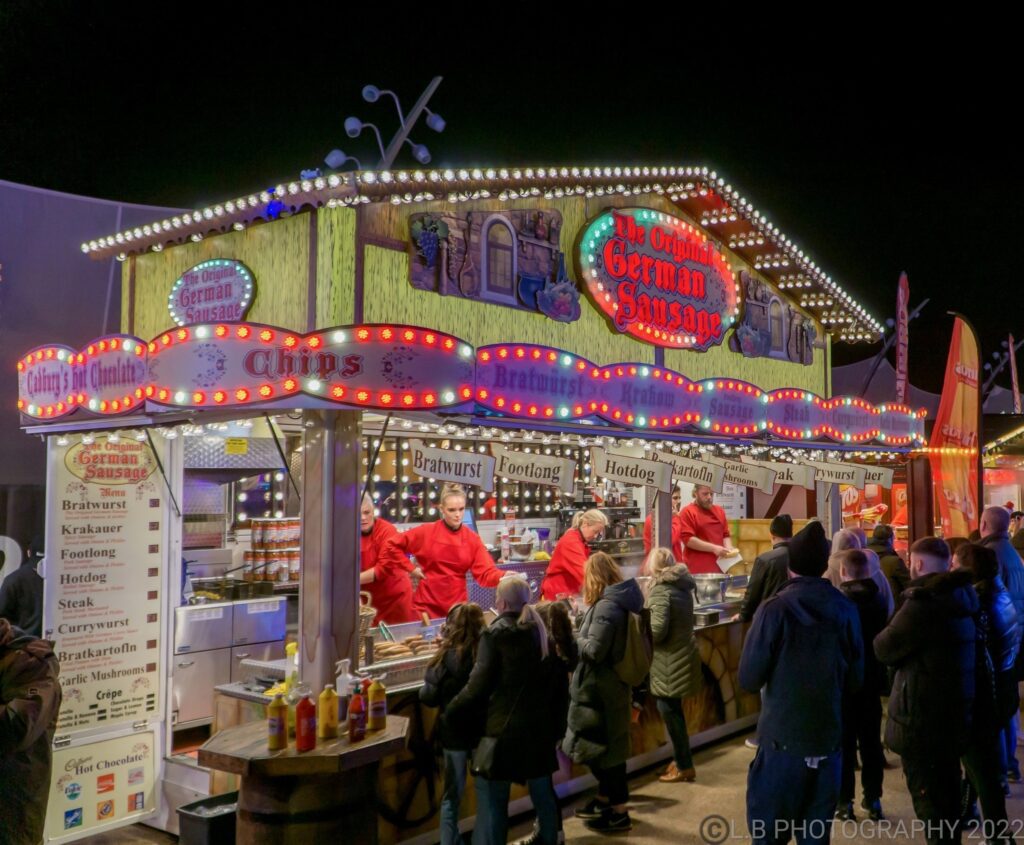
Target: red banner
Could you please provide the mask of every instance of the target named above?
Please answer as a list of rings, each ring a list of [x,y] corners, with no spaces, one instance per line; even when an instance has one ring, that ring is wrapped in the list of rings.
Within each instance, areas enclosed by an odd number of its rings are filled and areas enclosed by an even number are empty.
[[[974,332],[962,318],[957,317],[954,324],[941,399],[930,443],[932,449],[949,449],[945,452],[931,455],[933,486],[937,494],[942,530],[944,537],[965,536],[979,526],[978,495],[978,416],[980,399],[979,380],[980,351]]]
[[[909,284],[907,275],[904,271],[900,276],[898,287],[896,327],[897,334],[896,345],[896,395],[897,403],[901,404],[905,403],[907,391],[908,377],[908,346],[909,338],[908,334],[909,312]]]

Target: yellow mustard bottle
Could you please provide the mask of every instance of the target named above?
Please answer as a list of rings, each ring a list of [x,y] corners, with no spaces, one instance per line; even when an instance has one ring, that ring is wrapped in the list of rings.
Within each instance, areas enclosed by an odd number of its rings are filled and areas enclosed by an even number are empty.
[[[287,730],[288,707],[281,695],[277,693],[267,708],[268,718],[268,749],[272,751],[283,750],[288,747]]]
[[[327,683],[318,698],[317,727],[317,735],[319,739],[331,739],[338,737],[338,719],[339,709],[338,704],[339,700],[333,685]]]
[[[382,730],[386,728],[387,706],[386,690],[380,678],[374,678],[368,690],[368,700],[369,698],[367,729],[371,731]]]

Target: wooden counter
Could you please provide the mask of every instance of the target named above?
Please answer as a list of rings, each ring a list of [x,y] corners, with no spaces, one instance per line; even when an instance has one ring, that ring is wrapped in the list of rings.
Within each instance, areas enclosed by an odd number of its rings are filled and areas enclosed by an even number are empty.
[[[268,845],[310,844],[311,837],[328,836],[340,841],[376,843],[378,830],[376,791],[380,759],[405,749],[409,724],[406,718],[390,715],[384,731],[368,732],[364,740],[351,744],[346,737],[320,742],[314,750],[299,753],[292,743],[287,750],[269,751],[267,747],[267,725],[261,721],[230,728],[215,735],[199,749],[199,765],[240,776],[237,831],[237,843]]]

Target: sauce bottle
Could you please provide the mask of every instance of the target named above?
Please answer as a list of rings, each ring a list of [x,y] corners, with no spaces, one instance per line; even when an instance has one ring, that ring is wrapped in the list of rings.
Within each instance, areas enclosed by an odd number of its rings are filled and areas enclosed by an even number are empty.
[[[367,728],[371,731],[382,730],[386,727],[387,707],[387,701],[386,690],[380,678],[374,678],[368,690],[368,703],[369,701]]]
[[[348,714],[348,737],[350,742],[356,742],[365,739],[367,714],[365,703],[358,684],[354,686]]]
[[[326,684],[318,699],[317,716],[317,738],[322,739],[331,739],[338,737],[338,719],[339,709],[338,705],[339,699],[332,684]]]
[[[335,688],[339,696],[338,709],[338,719],[339,723],[347,721],[352,688],[353,684],[358,683],[358,678],[350,673],[350,659],[341,659],[336,666],[337,673]]]
[[[296,750],[300,752],[310,751],[316,747],[317,728],[316,707],[311,701],[309,692],[305,692],[296,707]]]
[[[276,694],[268,707],[268,751],[283,750],[288,747],[287,734],[287,720],[288,708],[281,694]]]

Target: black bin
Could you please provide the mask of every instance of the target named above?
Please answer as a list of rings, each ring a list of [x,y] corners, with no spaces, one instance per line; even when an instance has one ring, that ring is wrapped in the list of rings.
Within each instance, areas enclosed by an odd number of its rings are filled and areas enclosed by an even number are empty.
[[[222,845],[235,842],[238,791],[205,798],[177,808],[180,829],[179,840],[180,845]]]

